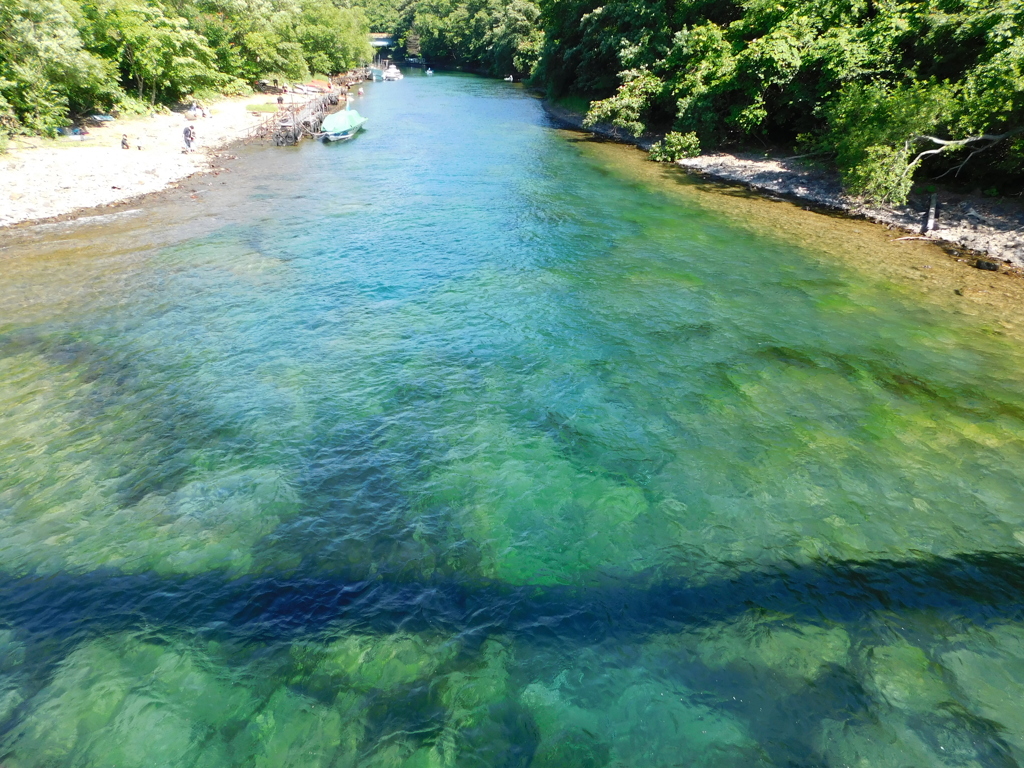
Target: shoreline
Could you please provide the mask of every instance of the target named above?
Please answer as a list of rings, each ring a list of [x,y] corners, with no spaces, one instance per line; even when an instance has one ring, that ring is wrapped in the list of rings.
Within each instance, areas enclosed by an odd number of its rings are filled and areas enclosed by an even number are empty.
[[[924,236],[922,232],[928,213],[929,194],[912,196],[907,205],[900,207],[871,207],[845,194],[835,173],[795,159],[752,154],[715,152],[677,161],[676,165],[689,173],[717,182],[742,185],[767,197],[780,197],[886,226],[919,240],[933,243],[950,251],[954,257],[969,256],[969,262],[985,261],[998,269],[996,261],[1007,265],[1014,272],[1024,269],[1024,210],[1019,203],[1015,205],[990,201],[976,194],[961,195],[940,191],[936,228]],[[583,115],[542,99],[544,110],[552,120],[569,128],[593,134],[609,140],[634,145],[646,151],[662,136],[654,134],[634,137],[611,125],[602,124],[589,128],[583,127]]]
[[[0,231],[107,214],[105,209],[131,206],[152,195],[171,190],[193,177],[226,172],[222,162],[233,157],[227,149],[245,138],[249,130],[267,117],[264,113],[253,115],[245,106],[271,102],[267,94],[254,94],[223,99],[210,105],[211,117],[188,120],[183,113],[174,112],[114,120],[100,127],[92,128],[85,141],[66,136],[55,140],[27,137],[17,139],[23,146],[12,146],[0,159]],[[199,135],[196,149],[185,154],[182,133],[185,125],[194,125]],[[131,149],[121,149],[121,135],[127,135]]]
[[[106,126],[95,128],[86,141],[27,139],[37,145],[10,149],[0,157],[0,230],[72,220],[105,213],[104,209],[138,204],[143,198],[174,189],[193,177],[230,171],[218,162],[234,157],[225,150],[244,139],[249,130],[267,117],[263,112],[255,115],[244,108],[247,104],[270,103],[274,98],[263,94],[222,99],[211,106],[212,117],[193,121],[200,133],[198,150],[186,155],[182,150],[181,129],[190,122],[180,113],[159,114],[113,121]],[[741,153],[715,152],[676,161],[676,165],[691,174],[720,183],[741,185],[766,197],[779,197],[880,224],[918,240],[933,243],[968,262],[1001,262],[1014,272],[1024,271],[1024,208],[969,195],[940,192],[936,227],[926,235],[921,234],[928,211],[928,195],[915,195],[902,207],[870,207],[844,193],[835,172],[790,158]],[[584,129],[583,115],[541,98],[546,115],[562,126],[647,150],[662,136],[651,133],[636,138],[607,123]],[[127,134],[133,149],[120,149],[120,135]]]

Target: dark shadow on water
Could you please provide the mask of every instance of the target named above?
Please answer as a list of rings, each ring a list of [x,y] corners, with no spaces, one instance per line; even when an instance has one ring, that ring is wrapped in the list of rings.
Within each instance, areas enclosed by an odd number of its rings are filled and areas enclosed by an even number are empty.
[[[156,636],[185,633],[241,647],[255,643],[277,644],[349,631],[388,633],[397,630],[460,634],[469,659],[489,635],[511,636],[533,646],[563,646],[563,654],[606,644],[623,649],[645,641],[653,634],[693,630],[754,612],[775,612],[796,623],[843,624],[853,637],[874,633],[872,617],[928,614],[931,619],[976,625],[1024,619],[1024,556],[1002,552],[953,557],[791,565],[695,585],[682,580],[645,583],[643,576],[608,587],[519,587],[453,578],[434,581],[402,581],[400,575],[373,579],[248,577],[235,580],[214,571],[190,578],[102,573],[0,579],[0,625],[14,626],[31,648],[39,686],[72,646],[90,638],[127,631]],[[824,720],[849,721],[851,717],[873,719],[872,697],[850,671],[835,665],[812,685],[788,691],[774,682],[771,670],[708,668],[676,650],[658,657],[662,671],[709,695],[706,705],[742,719],[775,765],[816,766],[824,764],[815,736]],[[530,766],[540,742],[531,716],[513,699],[492,710],[487,720],[460,735],[469,754],[488,754],[486,765]],[[913,726],[923,739],[946,750],[954,733],[960,751],[989,768],[1015,768],[998,728],[956,706],[926,716]],[[418,733],[429,742],[438,737],[445,720],[438,701],[426,688],[404,691],[402,700],[370,699],[372,744],[394,733]],[[557,764],[581,745],[559,742],[537,757],[539,765]]]
[[[546,637],[584,644],[639,638],[653,632],[676,631],[730,619],[755,608],[783,613],[804,621],[853,624],[876,612],[899,613],[928,610],[941,617],[965,619],[979,625],[993,620],[1024,619],[1024,556],[992,553],[906,561],[849,562],[788,566],[698,585],[675,580],[646,585],[641,577],[612,586],[580,587],[520,587],[455,579],[414,582],[379,576],[375,579],[247,577],[233,580],[217,571],[187,578],[103,573],[8,578],[0,582],[0,620],[39,637],[90,635],[149,626],[255,640],[285,639],[340,627],[386,632],[398,629],[448,631],[469,635],[508,634],[541,640]]]

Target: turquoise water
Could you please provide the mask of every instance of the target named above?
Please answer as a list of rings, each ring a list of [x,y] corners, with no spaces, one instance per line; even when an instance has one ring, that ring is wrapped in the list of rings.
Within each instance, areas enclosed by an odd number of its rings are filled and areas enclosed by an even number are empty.
[[[992,325],[822,250],[783,205],[754,227],[737,201],[641,163],[629,149],[590,143],[550,126],[537,101],[508,84],[452,75],[375,85],[360,105],[369,129],[348,145],[242,149],[229,174],[195,180],[133,213],[5,233],[0,250],[0,757],[3,767],[327,766],[1015,766],[1024,756],[1024,351]],[[814,219],[853,253],[848,223]]]

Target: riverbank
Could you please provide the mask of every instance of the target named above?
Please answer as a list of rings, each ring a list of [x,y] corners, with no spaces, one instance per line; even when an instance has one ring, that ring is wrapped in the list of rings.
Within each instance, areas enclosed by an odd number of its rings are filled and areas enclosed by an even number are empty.
[[[905,207],[876,207],[845,194],[835,172],[802,158],[790,158],[751,154],[708,153],[697,157],[678,161],[678,165],[688,171],[716,181],[742,184],[753,190],[770,195],[786,197],[831,209],[901,230],[912,236],[968,250],[1008,264],[1017,269],[1024,268],[1024,208],[1019,201],[986,199],[979,194],[961,195],[940,190],[935,227],[927,236],[922,234],[930,202],[930,194],[912,195]],[[609,124],[583,128],[583,115],[556,104],[545,102],[546,112],[558,123],[617,141],[630,143],[647,150],[661,138],[657,134],[648,134],[637,138]]]
[[[61,137],[57,140],[20,137],[0,159],[0,227],[55,218],[121,202],[166,189],[193,175],[219,171],[222,157],[219,150],[244,137],[249,129],[265,118],[265,114],[251,114],[247,105],[271,103],[275,97],[258,94],[216,101],[209,109],[211,116],[190,121],[181,112],[114,120],[97,127],[90,127],[86,137]],[[186,125],[194,125],[198,139],[193,152],[184,153],[183,132]],[[127,136],[129,150],[121,148],[122,136]]]

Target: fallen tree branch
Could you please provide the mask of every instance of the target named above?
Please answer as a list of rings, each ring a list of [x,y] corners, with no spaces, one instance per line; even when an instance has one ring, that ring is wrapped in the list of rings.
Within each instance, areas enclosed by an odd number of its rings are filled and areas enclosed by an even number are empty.
[[[937,178],[941,178],[954,171],[955,177],[974,156],[992,147],[1004,140],[1024,131],[1024,125],[1001,134],[984,134],[958,139],[947,140],[927,135],[918,135],[912,138],[918,141],[926,140],[938,145],[938,147],[920,152],[908,166],[909,169],[915,168],[921,161],[927,157],[947,151],[951,148],[962,147],[979,142],[987,142],[985,145],[973,150],[963,162],[945,172]]]

